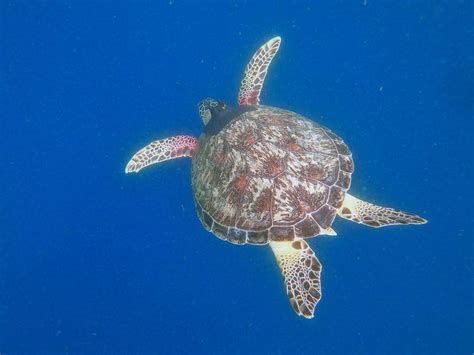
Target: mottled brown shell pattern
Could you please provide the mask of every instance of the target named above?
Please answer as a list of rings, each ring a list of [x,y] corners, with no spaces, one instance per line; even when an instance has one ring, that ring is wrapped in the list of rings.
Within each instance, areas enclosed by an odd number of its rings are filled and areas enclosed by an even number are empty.
[[[223,239],[236,244],[266,244],[270,241],[291,241],[297,238],[308,238],[316,236],[331,225],[349,187],[354,167],[350,151],[344,142],[332,132],[293,112],[266,106],[258,106],[256,110],[244,113],[232,121],[214,136],[201,136],[198,150],[193,158],[192,183],[198,215],[205,228]]]

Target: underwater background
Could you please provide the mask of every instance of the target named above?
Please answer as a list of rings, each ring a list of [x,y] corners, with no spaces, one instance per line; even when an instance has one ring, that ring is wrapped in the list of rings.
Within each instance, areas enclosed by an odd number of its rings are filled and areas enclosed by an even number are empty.
[[[0,354],[29,352],[90,353],[151,353],[374,354],[470,354],[474,351],[473,256],[473,151],[474,84],[473,11],[472,1],[177,1],[2,1],[0,7]],[[197,218],[191,193],[190,159],[179,159],[146,169],[139,174],[124,175],[124,167],[135,151],[153,140],[177,134],[199,135],[203,128],[196,105],[203,97],[216,97],[234,105],[245,65],[257,48],[276,34],[282,36],[282,45],[269,71],[262,95],[262,103],[293,110],[327,126],[343,138],[352,150],[355,163],[351,192],[364,200],[416,213],[430,220],[427,225],[373,229],[336,218],[333,226],[339,236],[314,238],[310,243],[322,264],[322,298],[311,321],[297,316],[290,307],[278,268],[269,247],[233,246],[206,232]]]

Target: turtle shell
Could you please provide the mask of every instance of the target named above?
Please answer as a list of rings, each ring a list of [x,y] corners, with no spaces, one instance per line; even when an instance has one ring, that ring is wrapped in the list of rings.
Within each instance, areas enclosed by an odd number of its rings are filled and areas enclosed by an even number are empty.
[[[331,225],[350,185],[351,177],[354,167],[350,151],[345,143],[331,131],[293,112],[266,106],[258,106],[253,110],[240,114],[214,135],[204,134],[200,137],[198,152],[193,156],[192,171],[192,185],[198,215],[205,228],[221,238],[236,244],[266,244],[270,241],[291,241],[297,238],[310,238],[320,234]]]

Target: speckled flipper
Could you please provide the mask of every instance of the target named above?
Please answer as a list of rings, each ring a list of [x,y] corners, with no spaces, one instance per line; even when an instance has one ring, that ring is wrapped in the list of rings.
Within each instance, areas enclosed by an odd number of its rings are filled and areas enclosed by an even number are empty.
[[[281,42],[281,37],[274,37],[257,50],[257,51],[253,56],[247,66],[241,84],[238,99],[238,105],[259,105],[259,98],[267,72],[269,66],[271,62],[278,50]]]
[[[193,155],[198,145],[197,139],[191,136],[175,136],[155,141],[144,147],[135,154],[128,163],[125,170],[126,173],[134,172],[138,172],[142,169],[150,165],[164,161],[181,157],[189,157]]]
[[[367,202],[358,199],[346,193],[343,205],[338,212],[339,216],[357,223],[366,225],[377,228],[382,226],[395,225],[418,224],[423,224],[428,221],[414,214],[395,210],[391,208],[377,206]]]
[[[269,242],[274,253],[285,281],[286,290],[290,303],[297,314],[309,318],[313,318],[315,307],[321,297],[320,276],[321,266],[313,251],[303,239],[291,242]]]

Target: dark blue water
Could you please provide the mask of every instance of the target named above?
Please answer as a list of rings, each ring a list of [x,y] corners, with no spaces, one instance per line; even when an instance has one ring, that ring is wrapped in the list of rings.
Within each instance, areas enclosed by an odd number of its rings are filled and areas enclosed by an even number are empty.
[[[473,257],[473,134],[474,100],[473,9],[469,1],[327,1],[288,1],[284,3],[243,1],[5,1],[0,1],[0,353],[5,354],[21,352],[102,353],[133,352],[178,353],[253,353],[470,354],[474,350]],[[290,307],[278,269],[269,247],[232,246],[204,231],[193,208],[189,158],[168,162],[134,175],[124,175],[124,166],[134,152],[152,140],[178,134],[199,135],[203,128],[195,104],[209,95],[234,104],[243,70],[253,52],[275,34],[283,37],[282,47],[269,72],[261,102],[294,110],[330,127],[350,144],[356,165],[351,192],[366,200],[418,213],[429,220],[428,225],[372,229],[338,219],[333,226],[339,235],[310,241],[322,264],[323,297],[312,320],[297,317]]]

